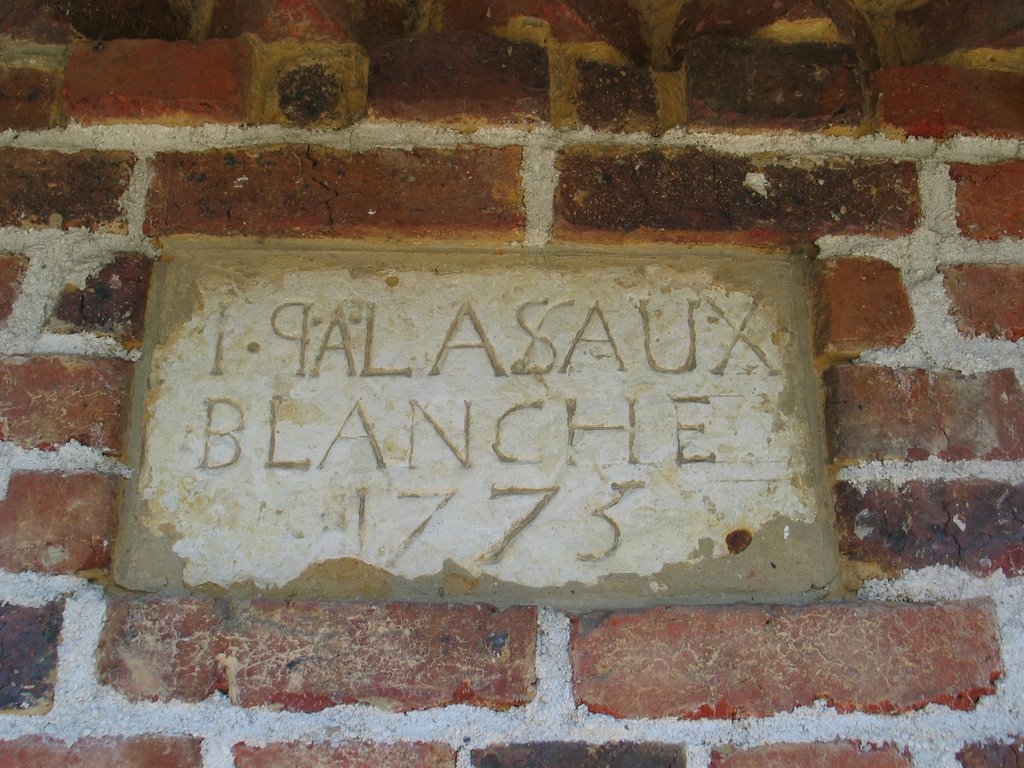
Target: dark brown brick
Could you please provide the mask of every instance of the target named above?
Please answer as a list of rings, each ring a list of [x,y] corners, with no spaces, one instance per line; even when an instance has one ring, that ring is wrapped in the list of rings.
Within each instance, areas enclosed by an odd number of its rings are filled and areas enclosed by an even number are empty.
[[[516,19],[531,18],[542,20],[547,26],[553,38],[561,42],[594,42],[602,39],[596,30],[575,10],[567,3],[560,0],[498,0],[481,4],[478,0],[437,0],[433,5],[437,26],[443,31],[461,31],[488,32],[506,27]]]
[[[22,256],[12,255],[0,255],[0,323],[5,322],[10,316],[14,303],[20,294],[24,276],[28,266],[28,260]]]
[[[866,747],[854,742],[838,742],[832,743],[778,744],[731,752],[713,752],[711,768],[817,768],[822,765],[831,768],[912,768],[909,757],[892,746]]]
[[[933,65],[880,70],[875,76],[878,93],[878,112],[882,126],[910,136],[945,138],[961,133],[1000,137],[1024,136],[1024,76],[1012,72],[962,69]]]
[[[652,743],[610,743],[595,745],[580,743],[552,742],[538,742],[473,750],[471,757],[473,768],[522,768],[526,766],[557,766],[561,768],[684,768],[686,764],[686,747]]]
[[[11,475],[6,498],[0,502],[0,567],[12,571],[30,570],[51,573],[68,573],[105,567],[109,564],[110,550],[119,497],[119,481],[94,473],[63,475],[28,472],[16,472]]]
[[[73,47],[66,69],[63,97],[65,110],[72,118],[85,123],[160,122],[195,124],[214,122],[242,122],[245,118],[245,102],[250,72],[250,53],[247,45],[237,40],[210,40],[200,43],[186,41],[168,42],[157,40],[114,40],[101,46],[83,42]]]
[[[881,260],[857,257],[826,260],[816,264],[814,279],[815,353],[850,359],[871,348],[900,346],[914,326],[914,317],[899,269]]]
[[[376,744],[360,742],[352,742],[336,746],[323,744],[308,745],[296,744],[272,744],[261,748],[240,744],[234,746],[235,768],[278,768],[286,765],[290,768],[366,768],[392,766],[407,768],[456,768],[455,751],[449,746],[437,743],[410,743]]]
[[[59,75],[53,71],[24,67],[8,67],[0,66],[0,129],[33,130],[50,128],[57,123],[59,99]]]
[[[378,150],[362,153],[346,153],[318,147],[271,148],[259,150],[214,151],[198,154],[173,153],[159,156],[155,161],[156,180],[148,211],[147,231],[152,235],[191,234],[321,237],[500,237],[504,239],[521,236],[525,220],[520,185],[521,150],[517,148]]]
[[[756,30],[780,20],[797,21],[813,18],[821,18],[825,15],[813,0],[751,0],[738,4],[731,0],[704,0],[695,6],[695,15],[686,29],[687,37],[709,36],[747,37]]]
[[[0,763],[21,768],[53,768],[58,765],[73,768],[194,768],[202,767],[201,741],[195,738],[183,737],[85,738],[69,745],[60,740],[28,735],[12,741],[0,742]]]
[[[41,151],[17,149],[0,149],[0,176],[5,180],[0,192],[0,226],[53,227],[86,227],[93,230],[125,230],[126,220],[119,203],[128,186],[133,162],[132,155],[122,152],[95,152],[89,151],[66,154],[54,151]]]
[[[991,602],[978,601],[932,605],[889,605],[869,603],[837,603],[808,606],[661,607],[637,612],[584,615],[574,620],[571,649],[576,700],[593,711],[620,717],[734,718],[766,716],[823,700],[841,712],[893,713],[918,709],[931,702],[969,710],[981,696],[991,694],[1002,670],[995,613]]]
[[[951,311],[961,333],[970,336],[979,336],[1016,341],[1024,337],[1024,267],[1017,265],[971,265],[965,264],[942,268],[945,287],[952,303]]]
[[[1004,744],[992,742],[985,744],[973,744],[965,746],[957,755],[963,768],[1024,768],[1024,739],[1019,739],[1015,742]]]
[[[258,600],[244,606],[199,599],[172,600],[113,598],[99,654],[100,677],[132,699],[166,700],[171,699],[200,700],[215,690],[225,690],[239,706],[271,705],[293,711],[316,711],[341,703],[370,703],[386,709],[404,711],[463,703],[499,709],[524,704],[533,697],[534,674],[535,610],[524,607],[498,611],[487,606],[393,605]]]
[[[57,662],[57,646],[62,624],[63,602],[57,601],[40,608],[6,605],[0,605],[0,710],[17,714],[37,714],[49,711],[52,705]]]
[[[760,245],[810,241],[825,234],[868,233],[890,237],[913,230],[920,215],[915,168],[909,163],[833,160],[809,168],[694,149],[644,150],[574,148],[563,151],[558,161],[560,177],[556,198],[555,234],[560,238],[607,239],[612,233],[644,240],[736,242]]]
[[[1024,162],[1017,160],[989,166],[955,165],[951,167],[950,175],[957,185],[957,222],[962,233],[970,238],[981,241],[994,240],[1010,237],[1024,237],[1024,195],[1020,194],[1024,186]]]
[[[65,44],[80,36],[74,29],[68,19],[54,9],[52,0],[5,0],[0,6],[0,34],[10,35],[14,40],[25,40],[43,43]]]
[[[69,285],[59,299],[48,327],[49,331],[62,333],[87,332],[114,337],[129,347],[138,347],[141,342],[152,261],[143,254],[120,254],[113,263],[86,279],[84,288]]]
[[[996,41],[1003,35],[1024,24],[1024,5],[1017,0],[980,0],[966,4],[959,0],[931,0],[897,11],[892,22],[892,28],[901,61],[907,65],[939,57],[956,49],[973,47]]]
[[[984,574],[1000,569],[1010,576],[1024,572],[1024,486],[985,480],[958,480],[954,481],[914,481],[898,486],[886,483],[870,483],[862,490],[843,481],[837,485],[836,522],[841,553],[852,559],[877,563],[892,571],[942,564]]]
[[[399,38],[381,46],[371,60],[367,98],[370,117],[379,119],[436,122],[470,125],[485,123],[532,123],[549,119],[549,110],[547,54],[541,47],[528,43],[515,43],[489,35],[470,32],[458,32]]]
[[[968,377],[948,371],[932,372],[919,369],[892,369],[875,366],[839,365],[826,372],[827,397],[826,408],[827,430],[834,460],[869,459],[919,460],[932,456],[945,460],[976,459],[1016,460],[1024,457],[1024,394],[1012,370],[1006,369]]]
[[[66,17],[80,34],[90,39],[107,41],[123,38],[178,40],[188,37],[191,23],[189,5],[171,0],[75,0],[71,2],[51,2],[57,13]]]
[[[632,3],[624,3],[619,0],[566,0],[567,4],[573,8],[603,39],[621,52],[633,63],[643,65],[651,63],[650,55],[644,27],[645,23],[640,13]]]
[[[769,40],[704,37],[691,44],[686,57],[690,114],[693,124],[719,127],[760,127],[816,130],[840,126],[856,127],[862,120],[862,97],[856,53],[852,47],[825,43],[784,44]]]
[[[132,365],[122,360],[67,357],[27,357],[0,359],[0,437],[23,447],[51,449],[73,440],[112,454],[118,454],[122,447]]]
[[[588,61],[578,61],[577,66],[577,88],[574,99],[578,116],[584,124],[597,129],[615,131],[638,131],[657,132],[659,127],[658,108],[653,77],[651,70],[633,66],[621,66]]]

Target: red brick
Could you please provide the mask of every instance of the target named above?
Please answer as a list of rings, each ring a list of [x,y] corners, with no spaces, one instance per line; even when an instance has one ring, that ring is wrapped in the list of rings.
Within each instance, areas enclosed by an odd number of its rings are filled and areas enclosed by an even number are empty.
[[[1016,265],[958,265],[942,268],[946,290],[952,302],[951,314],[955,317],[958,329],[965,335],[978,336],[1016,341],[1024,337],[1024,267]]]
[[[985,744],[972,744],[965,747],[956,755],[964,768],[1024,768],[1024,739],[1018,739],[1015,743],[1003,744],[993,742]]]
[[[24,472],[15,472],[10,478],[6,499],[0,502],[0,567],[12,571],[30,570],[51,573],[72,573],[77,571],[104,568],[109,564],[111,543],[119,496],[118,481],[95,473],[64,475]]]
[[[50,449],[73,440],[115,455],[121,451],[132,365],[123,360],[64,357],[28,357],[0,359],[0,437],[23,447]]]
[[[382,45],[374,51],[370,66],[367,102],[370,118],[393,120],[424,121],[471,125],[482,123],[533,123],[549,119],[549,110],[547,53],[532,43],[515,43],[489,35],[471,32],[456,32],[418,36],[401,37]]]
[[[318,147],[275,148],[160,155],[154,162],[156,178],[148,212],[147,232],[153,234],[199,233],[217,235],[328,237],[500,237],[504,239],[521,236],[525,220],[520,185],[521,149],[514,147],[506,148],[387,150],[351,154]]]
[[[687,18],[686,31],[677,33],[680,41],[699,36],[747,37],[756,30],[780,20],[797,21],[812,18],[821,18],[825,15],[813,0],[751,0],[738,4],[733,0],[703,0],[694,7],[695,14]]]
[[[562,151],[558,161],[560,176],[556,199],[555,233],[557,237],[608,240],[612,233],[639,240],[738,242],[761,246],[791,242],[807,242],[826,234],[869,233],[879,235],[898,235],[914,229],[920,212],[915,168],[909,163],[833,160],[811,167],[800,167],[766,159],[747,158],[694,149],[640,150],[573,148]],[[764,182],[764,195],[757,188],[757,181]]]
[[[201,741],[195,738],[183,737],[85,738],[69,745],[60,740],[34,736],[27,736],[12,741],[0,742],[0,763],[21,768],[52,768],[57,765],[69,768],[188,768],[202,768]]]
[[[147,256],[140,254],[120,254],[113,263],[86,279],[84,289],[70,284],[64,291],[56,306],[47,330],[62,333],[87,332],[114,337],[129,347],[136,347],[141,344],[144,319],[152,262]]]
[[[825,43],[784,44],[769,40],[704,37],[696,39],[689,47],[686,58],[690,115],[693,124],[720,127],[759,127],[816,130],[839,126],[858,126],[862,119],[862,97],[856,52],[852,47]]]
[[[550,742],[535,743],[500,746],[472,751],[471,759],[473,768],[522,768],[526,766],[557,766],[561,768],[686,768],[686,747],[653,743],[610,743],[595,745],[580,743]]]
[[[901,346],[914,324],[914,317],[899,269],[881,260],[857,257],[826,260],[816,264],[814,279],[815,353],[852,359],[869,348]]]
[[[62,624],[63,600],[38,608],[0,604],[0,711],[18,714],[36,714],[48,711],[52,707],[57,660],[57,646]]]
[[[131,699],[165,700],[170,699],[200,700],[215,690],[224,690],[240,706],[270,705],[293,711],[317,711],[340,703],[370,703],[386,709],[404,711],[464,703],[499,709],[524,704],[534,695],[535,610],[524,607],[498,611],[487,606],[379,605],[330,602],[257,600],[245,605],[198,599],[173,600],[113,598],[100,650],[99,675]]]
[[[54,9],[52,0],[5,0],[0,6],[0,34],[10,35],[14,40],[26,40],[44,43],[66,44],[80,35],[76,32],[67,18]]]
[[[967,4],[960,0],[931,0],[899,11],[893,16],[892,27],[901,61],[907,65],[939,57],[958,48],[969,48],[991,43],[1024,23],[1024,5],[1018,0],[975,0]]]
[[[1010,576],[1024,573],[1024,486],[985,480],[959,480],[955,481],[914,481],[898,486],[887,483],[870,483],[863,490],[843,481],[837,485],[836,522],[841,553],[852,559],[877,563],[892,571],[943,564],[985,575],[999,569]]]
[[[964,235],[979,241],[995,240],[1007,237],[1024,237],[1024,161],[1011,161],[991,166],[956,165],[951,167],[950,176],[957,184],[957,219],[959,228]]]
[[[127,189],[134,160],[130,154],[123,152],[96,152],[88,151],[66,154],[58,152],[15,149],[0,149],[0,176],[5,180],[0,192],[0,226],[47,227],[86,227],[92,230],[126,230],[126,219],[120,205],[120,199]]]
[[[273,744],[262,748],[239,744],[234,747],[235,763],[236,768],[278,768],[286,765],[290,768],[367,768],[397,766],[404,768],[456,768],[455,752],[450,746],[437,743],[412,743],[374,744],[362,742],[351,742],[338,746],[323,744],[310,745],[294,744]]]
[[[638,131],[657,132],[659,127],[658,108],[653,77],[651,70],[633,66],[620,66],[580,60],[576,65],[577,71],[577,87],[574,99],[578,116],[584,124],[597,129],[615,131]]]
[[[31,130],[51,128],[57,123],[59,98],[59,75],[52,71],[23,67],[0,67],[0,129]]]
[[[834,743],[779,744],[728,753],[713,752],[711,768],[817,768],[824,765],[833,768],[911,768],[909,757],[892,746],[874,747],[865,747],[853,742],[838,742]]]
[[[353,42],[354,38],[333,19],[328,16],[314,0],[272,0],[253,31],[262,39],[269,42],[292,39],[300,40],[304,42],[323,42],[336,43]],[[258,8],[260,3],[252,4]]]
[[[826,408],[827,430],[834,460],[869,459],[919,460],[932,456],[945,460],[978,459],[1012,460],[1024,458],[1024,394],[1012,370],[1008,369],[970,376],[947,371],[931,372],[919,369],[892,369],[874,366],[839,365],[826,372],[825,379],[828,390]]]
[[[574,620],[571,647],[576,700],[592,711],[622,717],[734,718],[766,716],[823,700],[841,712],[893,713],[918,709],[932,702],[969,710],[981,696],[994,693],[994,681],[1002,675],[996,617],[989,601],[932,605],[890,605],[866,603],[836,603],[807,606],[662,607],[636,612],[586,615]]]
[[[13,255],[0,255],[0,323],[5,322],[10,316],[14,303],[20,294],[24,276],[28,266],[28,260],[24,257]]]
[[[1024,76],[1012,72],[960,69],[944,66],[928,65],[924,66],[885,69],[876,73],[879,117],[884,128],[890,128],[911,136],[944,138],[959,134],[976,134],[998,137],[1024,136]]]
[[[249,47],[237,40],[210,40],[200,43],[151,40],[114,40],[102,45],[81,42],[73,47],[67,64],[63,96],[65,109],[72,118],[85,123],[149,122],[154,121],[191,124],[244,121],[250,65]]]

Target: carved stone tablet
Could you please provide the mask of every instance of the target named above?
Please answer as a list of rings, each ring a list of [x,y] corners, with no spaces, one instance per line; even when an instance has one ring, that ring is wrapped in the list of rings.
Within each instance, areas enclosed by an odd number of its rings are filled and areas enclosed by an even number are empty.
[[[140,378],[141,468],[118,543],[116,576],[125,587],[317,596],[551,602],[564,605],[635,604],[721,595],[799,595],[822,588],[834,566],[815,468],[820,462],[808,381],[803,283],[799,269],[782,258],[609,259],[597,255],[511,260],[490,255],[272,254],[181,254],[164,266],[151,311],[154,326]]]

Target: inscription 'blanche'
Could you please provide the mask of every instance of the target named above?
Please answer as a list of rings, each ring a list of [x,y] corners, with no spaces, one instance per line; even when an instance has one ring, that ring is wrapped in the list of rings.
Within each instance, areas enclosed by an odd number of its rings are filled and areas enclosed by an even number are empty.
[[[184,561],[185,584],[282,586],[318,562],[350,557],[406,578],[434,575],[449,565],[529,587],[595,584],[610,574],[656,574],[666,566],[726,555],[726,535],[739,527],[755,532],[776,517],[811,520],[804,453],[792,449],[808,442],[807,428],[796,412],[785,372],[797,355],[790,310],[755,289],[728,284],[707,271],[645,266],[602,266],[583,273],[526,267],[447,274],[412,269],[374,274],[337,268],[288,272],[245,283],[214,274],[201,281],[195,312],[170,331],[152,355],[140,494],[146,505],[142,523],[154,531],[174,531],[173,551]]]

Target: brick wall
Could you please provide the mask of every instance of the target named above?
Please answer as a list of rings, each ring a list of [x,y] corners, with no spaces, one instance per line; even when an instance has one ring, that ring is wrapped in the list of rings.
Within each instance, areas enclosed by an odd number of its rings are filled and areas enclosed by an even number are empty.
[[[461,2],[212,3],[190,17],[174,2],[71,3],[59,14],[42,0],[17,0],[0,10],[0,705],[0,762],[13,765],[241,766],[302,765],[523,766],[1005,766],[1024,760],[1024,243],[1024,12],[1015,0],[892,4],[777,2],[663,4],[673,12],[610,2]],[[714,245],[791,249],[813,260],[812,311],[844,583],[832,586],[839,599],[808,605],[680,606],[569,615],[546,608],[167,598],[104,591],[124,479],[132,474],[125,445],[132,365],[139,360],[150,266],[175,236],[479,243],[530,249],[564,243]]]

